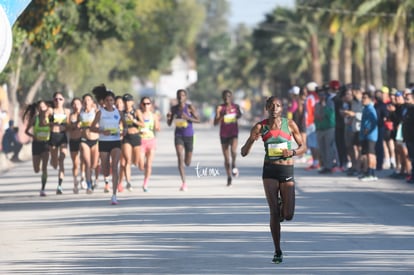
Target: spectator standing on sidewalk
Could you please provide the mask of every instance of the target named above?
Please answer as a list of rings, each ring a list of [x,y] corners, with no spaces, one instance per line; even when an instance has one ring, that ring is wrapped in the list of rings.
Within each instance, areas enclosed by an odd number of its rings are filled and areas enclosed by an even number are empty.
[[[406,107],[404,117],[403,115],[402,130],[403,138],[407,148],[408,152],[408,156],[411,162],[411,169],[409,177],[407,179],[407,183],[414,183],[414,132],[412,128],[414,124],[414,103],[411,89],[405,93],[404,97],[406,102]]]
[[[342,114],[342,111],[349,108],[348,104],[343,101],[344,95],[344,89],[342,89],[340,82],[337,80],[333,80],[329,82],[330,92],[330,97],[334,104],[335,114],[335,142],[336,152],[337,152],[336,156],[335,171],[345,171],[348,161],[348,157],[345,140],[345,123],[344,118]]]
[[[335,109],[333,101],[329,98],[329,94],[327,90],[324,89],[319,91],[319,102],[315,106],[315,123],[317,135],[317,141],[319,146],[319,150],[322,162],[322,169],[317,172],[324,174],[332,173],[335,163],[336,154],[337,154],[335,142]]]
[[[362,103],[364,106],[362,114],[360,135],[359,136],[361,144],[361,161],[364,168],[365,174],[359,180],[366,181],[374,181],[378,179],[375,175],[376,165],[375,147],[378,137],[378,122],[377,113],[374,106],[371,96],[371,92],[364,92],[362,98]]]
[[[375,152],[376,158],[376,170],[382,170],[383,168],[385,152],[384,151],[384,146],[385,124],[385,120],[386,122],[388,115],[389,117],[387,106],[384,102],[383,97],[383,91],[381,90],[376,90],[375,93],[375,100],[374,107],[377,113],[378,127],[378,138],[376,144]]]
[[[346,153],[350,158],[352,163],[354,164],[354,162],[352,162],[353,148],[353,138],[354,134],[352,124],[353,126],[353,118],[351,108],[352,110],[353,96],[352,87],[351,85],[347,85],[347,87],[346,87],[342,98],[343,102],[343,106],[340,112],[341,117],[343,117],[345,127],[344,130],[344,140],[346,148]],[[345,171],[350,174],[353,170],[350,168]]]
[[[304,109],[305,113],[306,140],[306,144],[309,149],[311,153],[312,159],[312,164],[305,169],[310,170],[319,169],[320,167],[319,158],[320,160],[319,148],[317,138],[315,122],[315,106],[319,101],[319,97],[317,91],[318,87],[317,83],[313,82],[309,82],[304,89],[308,90],[307,91],[307,96],[305,100],[305,105]]]
[[[347,172],[347,175],[352,176],[356,175],[360,172],[361,168],[360,163],[360,156],[359,135],[361,124],[362,112],[363,108],[362,101],[362,92],[359,85],[353,84],[352,87],[352,92],[353,98],[351,102],[351,110],[345,110],[343,115],[348,116],[351,120],[351,132],[349,136],[346,136],[346,143],[348,148],[348,152],[350,157],[352,166]]]
[[[395,150],[397,162],[397,170],[395,174],[391,175],[392,178],[401,179],[405,178],[411,170],[411,162],[409,162],[407,149],[404,143],[402,132],[402,123],[406,107],[406,103],[404,99],[404,95],[402,91],[397,91],[395,94],[395,105],[394,110],[392,114],[392,117],[395,129],[395,136],[394,134],[395,142]]]

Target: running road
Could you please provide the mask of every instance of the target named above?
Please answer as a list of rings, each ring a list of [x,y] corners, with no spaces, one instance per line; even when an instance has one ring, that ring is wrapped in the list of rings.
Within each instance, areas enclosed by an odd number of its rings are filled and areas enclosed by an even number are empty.
[[[142,173],[133,167],[133,192],[124,191],[118,195],[120,205],[110,206],[110,194],[104,194],[102,185],[90,196],[83,189],[77,196],[71,192],[71,160],[66,160],[66,175],[63,195],[55,195],[57,172],[50,168],[46,197],[39,197],[40,176],[33,173],[30,160],[0,174],[0,217],[1,229],[0,274],[231,274],[411,274],[414,270],[414,186],[385,178],[389,171],[381,172],[378,182],[362,182],[339,173],[327,176],[304,170],[305,164],[296,164],[295,175],[297,180],[295,217],[293,221],[282,223],[282,248],[284,252],[284,262],[278,265],[272,264],[273,247],[268,225],[268,211],[261,183],[261,169],[263,154],[262,141],[256,142],[250,155],[245,158],[238,156],[239,177],[233,181],[233,187],[227,187],[217,128],[197,126],[193,164],[186,168],[189,191],[179,192],[180,181],[176,163],[172,128],[164,127],[158,135],[158,145],[152,177],[149,184],[150,191],[145,193],[141,191]],[[240,135],[240,146],[248,134],[248,130],[243,130]]]

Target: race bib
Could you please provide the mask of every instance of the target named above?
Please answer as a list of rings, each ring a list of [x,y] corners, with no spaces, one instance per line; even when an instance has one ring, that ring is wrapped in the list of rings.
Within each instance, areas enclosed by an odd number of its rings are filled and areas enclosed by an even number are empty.
[[[50,137],[50,132],[37,132],[36,135],[36,139],[40,141],[48,141]]]
[[[82,128],[86,128],[91,126],[91,122],[89,121],[81,121],[80,126]]]
[[[181,119],[176,119],[175,122],[175,126],[178,128],[185,128],[189,125],[188,124],[187,120]]]
[[[128,126],[132,126],[133,124],[133,117],[132,119],[126,116],[125,119],[125,121]]]
[[[237,121],[236,114],[226,114],[225,113],[224,118],[223,120],[225,124],[235,123]]]
[[[103,129],[106,131],[109,130],[111,135],[118,135],[119,131],[119,129],[117,128],[107,128]]]
[[[278,157],[283,156],[283,151],[284,149],[288,149],[288,143],[286,142],[282,143],[276,144],[268,144],[268,156],[271,157]]]

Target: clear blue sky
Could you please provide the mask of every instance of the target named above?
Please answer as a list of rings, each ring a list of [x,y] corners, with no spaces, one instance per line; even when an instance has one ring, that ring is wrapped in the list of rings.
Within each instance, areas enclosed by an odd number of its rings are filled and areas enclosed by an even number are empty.
[[[236,25],[240,23],[243,23],[250,26],[254,26],[265,18],[265,14],[268,13],[278,6],[290,7],[294,7],[295,0],[228,0],[230,4],[230,16],[229,21],[231,25]]]

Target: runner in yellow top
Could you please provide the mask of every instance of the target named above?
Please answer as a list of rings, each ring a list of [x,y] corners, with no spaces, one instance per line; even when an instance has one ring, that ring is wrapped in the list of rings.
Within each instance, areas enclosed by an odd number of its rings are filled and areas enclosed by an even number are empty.
[[[64,107],[64,98],[61,92],[56,92],[53,96],[53,109],[52,118],[50,122],[51,130],[50,142],[51,164],[54,169],[58,169],[58,185],[56,190],[56,194],[62,194],[62,184],[65,170],[64,169],[64,160],[67,154],[68,139],[66,133],[69,122],[70,110]]]
[[[140,169],[144,171],[144,179],[142,187],[144,192],[148,192],[148,186],[147,188],[149,178],[152,172],[152,164],[155,152],[156,146],[155,132],[160,130],[160,125],[159,118],[158,114],[154,114],[152,102],[149,97],[142,97],[140,106],[144,123],[144,127],[140,127],[141,143],[141,152],[140,156],[141,158],[139,163]]]
[[[27,135],[33,138],[32,143],[32,160],[34,172],[37,173],[41,170],[42,171],[41,180],[41,185],[40,196],[46,196],[45,189],[46,184],[47,180],[47,168],[49,157],[50,124],[49,118],[52,113],[52,111],[50,107],[46,101],[41,100],[41,101],[32,104],[27,107],[23,115],[23,121],[27,118],[29,119],[25,132]]]
[[[142,115],[140,110],[134,108],[134,101],[132,95],[128,94],[124,94],[122,98],[124,102],[125,108],[121,113],[123,116],[126,123],[126,134],[123,138],[122,143],[122,155],[125,161],[125,177],[127,182],[127,186],[126,186],[129,191],[132,191],[131,178],[131,165],[132,163],[139,168],[141,141],[141,137],[139,133],[140,132],[139,128],[144,126]]]
[[[79,127],[82,129],[80,146],[81,150],[82,162],[84,163],[85,169],[86,186],[85,186],[87,194],[91,194],[97,186],[97,182],[99,174],[99,169],[97,169],[99,160],[99,156],[98,143],[99,134],[90,130],[90,128],[95,118],[97,110],[95,103],[91,94],[85,94],[82,98],[82,103],[83,107],[80,113],[79,118]],[[92,171],[95,171],[95,184],[92,184]]]

